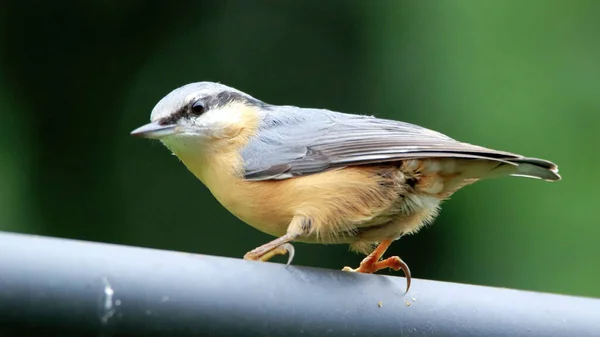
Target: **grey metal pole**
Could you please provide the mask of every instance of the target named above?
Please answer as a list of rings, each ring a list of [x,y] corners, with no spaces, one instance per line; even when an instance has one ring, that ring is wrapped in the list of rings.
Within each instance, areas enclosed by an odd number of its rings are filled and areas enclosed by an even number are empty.
[[[405,278],[358,274],[330,270],[246,261],[237,259],[16,234],[0,233],[0,336],[83,336],[87,335],[108,336],[373,336],[578,336],[600,336],[600,300],[415,279],[409,293],[404,296]]]

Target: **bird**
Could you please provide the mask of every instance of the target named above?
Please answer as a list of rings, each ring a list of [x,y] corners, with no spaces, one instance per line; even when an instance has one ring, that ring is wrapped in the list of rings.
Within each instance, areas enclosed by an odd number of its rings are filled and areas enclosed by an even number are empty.
[[[351,250],[366,255],[357,268],[343,267],[348,272],[374,273],[385,268],[404,271],[409,291],[412,277],[408,266],[399,256],[383,257],[389,246],[404,235],[415,233],[438,215],[441,203],[458,190],[483,179],[507,176],[520,176],[552,181],[561,180],[557,165],[549,161],[491,149],[455,140],[441,133],[414,124],[366,115],[337,112],[331,110],[269,104],[237,89],[218,83],[205,81],[186,84],[170,92],[158,102],[152,110],[149,123],[131,131],[132,135],[161,141],[210,191],[225,208],[243,222],[276,238],[244,254],[245,260],[266,261],[277,255],[288,255],[288,265],[294,256],[293,242],[328,244],[348,244]]]

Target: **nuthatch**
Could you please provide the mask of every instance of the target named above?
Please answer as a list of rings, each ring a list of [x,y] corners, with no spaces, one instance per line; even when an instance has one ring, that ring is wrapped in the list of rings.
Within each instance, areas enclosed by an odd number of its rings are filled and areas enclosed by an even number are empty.
[[[445,135],[413,124],[361,115],[347,114],[327,110],[271,105],[233,88],[218,83],[200,82],[186,85],[175,90],[159,101],[151,113],[151,122],[133,131],[133,135],[161,140],[212,193],[220,203],[238,218],[257,229],[278,238],[247,253],[244,259],[265,261],[277,254],[293,254],[292,241],[329,244],[349,244],[351,249],[367,255],[356,270],[345,266],[346,271],[372,273],[385,268],[402,269],[407,277],[407,292],[410,285],[410,269],[399,257],[381,258],[391,243],[406,234],[414,233],[436,217],[441,202],[459,189],[481,179],[502,176],[522,176],[554,181],[560,179],[556,165],[548,161],[490,149],[457,141]]]

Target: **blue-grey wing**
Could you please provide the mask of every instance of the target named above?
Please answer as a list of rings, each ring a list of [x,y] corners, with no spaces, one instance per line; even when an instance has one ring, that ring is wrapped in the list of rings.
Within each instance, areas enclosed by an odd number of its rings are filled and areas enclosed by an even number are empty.
[[[245,179],[253,180],[283,179],[320,172],[334,168],[404,160],[413,158],[434,157],[451,157],[489,159],[510,164],[515,160],[527,159],[550,170],[554,164],[541,160],[523,157],[512,153],[497,151],[457,141],[445,135],[419,126],[408,123],[365,116],[339,113],[327,110],[307,109],[288,106],[272,106],[264,115],[258,133],[241,152],[244,161]]]

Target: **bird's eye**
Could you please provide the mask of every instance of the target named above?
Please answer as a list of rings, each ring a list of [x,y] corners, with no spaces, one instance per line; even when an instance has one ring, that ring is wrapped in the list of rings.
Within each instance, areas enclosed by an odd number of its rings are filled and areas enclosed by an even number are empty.
[[[196,115],[200,115],[205,112],[205,107],[201,101],[197,101],[193,103],[191,107],[191,112]]]

